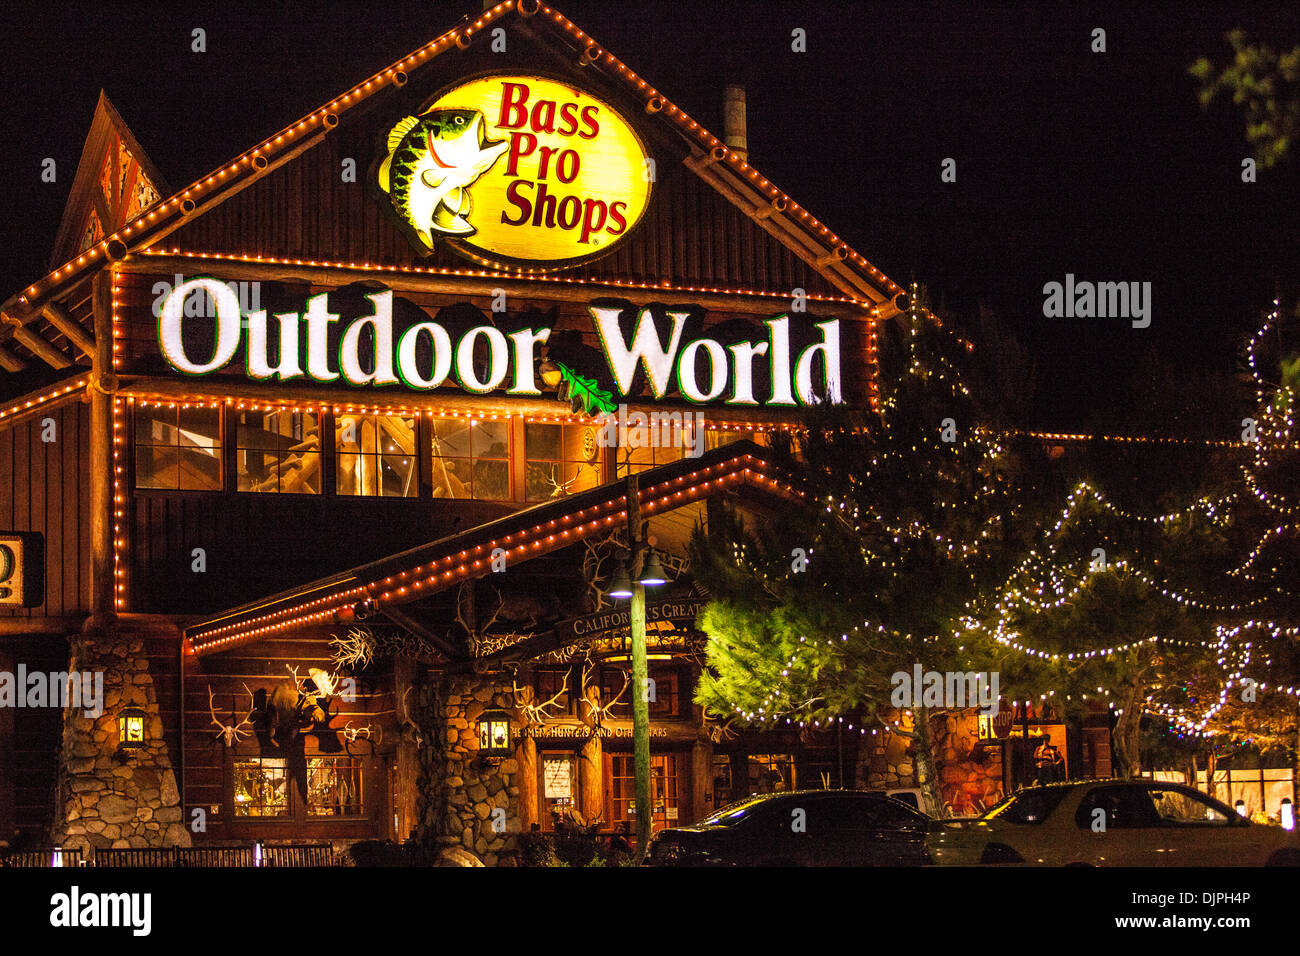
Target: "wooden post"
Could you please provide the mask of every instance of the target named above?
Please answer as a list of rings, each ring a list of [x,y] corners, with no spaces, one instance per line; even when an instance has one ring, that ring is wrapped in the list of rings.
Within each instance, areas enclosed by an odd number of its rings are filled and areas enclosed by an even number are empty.
[[[521,833],[525,834],[530,832],[532,825],[540,822],[540,800],[538,790],[538,770],[536,741],[533,737],[524,736],[519,739],[516,751],[519,776],[519,816]]]
[[[90,494],[91,498],[90,533],[92,576],[92,617],[97,622],[111,620],[115,614],[114,509],[114,471],[112,447],[113,423],[113,390],[116,384],[112,368],[111,299],[112,273],[106,270],[98,273],[93,280],[93,298],[95,345],[92,382],[88,392],[90,399]]]
[[[398,725],[398,741],[396,750],[397,804],[392,810],[397,816],[398,840],[405,840],[418,825],[417,802],[419,771],[418,745],[401,733]],[[394,660],[393,666],[394,724],[398,724],[398,713],[403,697],[412,685],[415,668],[414,659],[400,654]],[[413,693],[407,696],[407,707],[411,707],[411,698],[417,696]]]
[[[678,827],[696,822],[715,809],[710,800],[712,793],[712,768],[713,748],[711,742],[704,740],[698,740],[691,746],[691,757],[692,784],[690,792],[691,805],[677,822]]]
[[[594,734],[583,744],[580,754],[578,771],[580,803],[579,810],[586,824],[590,825],[604,815],[604,797],[602,781],[603,757],[603,745],[600,737]]]
[[[630,612],[630,636],[632,663],[632,714],[634,745],[636,828],[636,851],[638,861],[644,860],[648,851],[652,827],[652,809],[650,795],[649,717],[648,710],[648,670],[645,627],[646,615],[644,586],[639,583],[643,554],[641,540],[642,524],[639,506],[639,482],[637,474],[628,474],[626,481],[626,494],[629,540],[632,551],[631,566],[632,593]]]

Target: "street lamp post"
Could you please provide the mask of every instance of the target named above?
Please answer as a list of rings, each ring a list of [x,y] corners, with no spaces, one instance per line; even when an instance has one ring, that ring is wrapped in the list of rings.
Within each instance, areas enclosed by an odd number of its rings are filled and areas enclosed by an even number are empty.
[[[666,584],[658,562],[644,537],[644,526],[639,507],[639,480],[635,474],[629,474],[626,480],[626,494],[631,574],[625,591],[621,585],[610,592],[615,597],[630,597],[629,622],[633,685],[632,710],[635,780],[636,850],[638,861],[643,860],[647,852],[652,830],[652,809],[650,793],[649,715],[648,674],[646,639],[646,610],[645,587]]]

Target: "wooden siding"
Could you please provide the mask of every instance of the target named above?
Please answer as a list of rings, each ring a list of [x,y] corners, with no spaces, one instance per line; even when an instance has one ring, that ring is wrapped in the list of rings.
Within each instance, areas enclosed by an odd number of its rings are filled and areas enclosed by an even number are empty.
[[[89,406],[72,398],[0,427],[0,529],[44,533],[46,556],[46,602],[33,609],[4,609],[0,614],[11,617],[73,615],[89,611],[91,579],[89,537],[90,504],[89,443]],[[54,419],[55,441],[42,441],[43,421]]]

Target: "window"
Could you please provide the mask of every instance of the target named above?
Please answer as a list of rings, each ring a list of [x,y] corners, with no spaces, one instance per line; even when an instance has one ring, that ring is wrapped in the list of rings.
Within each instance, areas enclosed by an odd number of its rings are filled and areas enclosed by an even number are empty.
[[[622,478],[630,474],[643,472],[651,468],[681,460],[685,455],[686,449],[681,446],[679,433],[677,444],[660,447],[641,447],[633,448],[621,445],[617,450],[616,461],[616,476]]]
[[[393,415],[339,414],[335,420],[336,489],[339,495],[398,497],[417,497],[419,492],[417,461],[417,419]]]
[[[1054,788],[1034,788],[1020,792],[989,812],[988,816],[1008,822],[1020,824],[1042,824],[1063,800],[1068,791],[1064,786]]]
[[[307,759],[307,813],[312,816],[360,816],[362,812],[362,777],[360,761],[352,758],[318,757]]]
[[[434,498],[470,498],[484,500],[507,500],[511,499],[508,423],[495,421],[483,422],[460,419],[433,419],[431,425],[433,450],[431,482]]]
[[[553,709],[549,709],[550,713],[560,715],[568,714],[572,712],[571,702],[574,697],[569,668],[539,668],[535,673],[535,694],[534,703],[540,705],[555,698]]]
[[[1155,810],[1163,824],[1178,826],[1229,826],[1232,822],[1232,812],[1204,796],[1176,788],[1152,787],[1149,791]]]
[[[238,412],[236,441],[236,466],[239,491],[270,493],[321,493],[321,478],[320,423],[318,414],[293,412]]]
[[[751,754],[748,758],[749,790],[750,794],[761,794],[794,791],[796,787],[796,776],[793,756],[789,754]]]
[[[1142,828],[1159,826],[1160,820],[1145,789],[1139,786],[1113,786],[1093,789],[1083,797],[1076,814],[1076,825],[1082,829],[1091,829],[1094,821],[1095,810],[1102,809],[1105,813],[1106,830]]]
[[[578,780],[576,755],[572,752],[544,752],[540,762],[542,805],[541,821],[544,830],[553,830],[557,819],[566,819],[569,814],[578,808]]]
[[[677,754],[652,754],[650,760],[650,796],[653,832],[679,825],[681,817],[679,799],[679,763]],[[616,828],[622,823],[635,821],[635,765],[633,755],[610,755],[609,768],[609,793],[611,805],[611,819]]]
[[[573,494],[602,484],[602,448],[599,442],[600,427],[580,424],[568,425],[526,423],[524,427],[526,460],[525,471],[525,499],[534,501]]]
[[[196,490],[220,490],[222,486],[221,409],[156,407],[137,406],[134,419],[135,473],[136,487],[185,491]]]
[[[289,812],[288,796],[289,792],[287,762],[285,758],[254,758],[234,761],[234,815],[248,817],[287,816]]]

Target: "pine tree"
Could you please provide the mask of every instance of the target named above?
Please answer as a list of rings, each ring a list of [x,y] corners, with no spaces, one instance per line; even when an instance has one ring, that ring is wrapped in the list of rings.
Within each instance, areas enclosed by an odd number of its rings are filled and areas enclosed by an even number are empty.
[[[902,325],[881,330],[882,390],[877,413],[856,413],[824,403],[811,407],[797,441],[774,442],[773,455],[804,495],[804,504],[746,523],[738,512],[725,514],[695,535],[694,572],[713,598],[699,621],[709,639],[706,669],[695,700],[718,714],[736,714],[753,726],[829,727],[839,723],[859,732],[893,721],[893,730],[913,739],[918,781],[932,814],[943,806],[931,743],[930,720],[945,709],[914,698],[899,722],[896,674],[969,669],[973,655],[959,640],[961,612],[968,602],[1003,575],[1019,499],[1010,455],[991,435],[986,415],[960,377],[959,366],[971,348],[918,303],[916,294]]]

